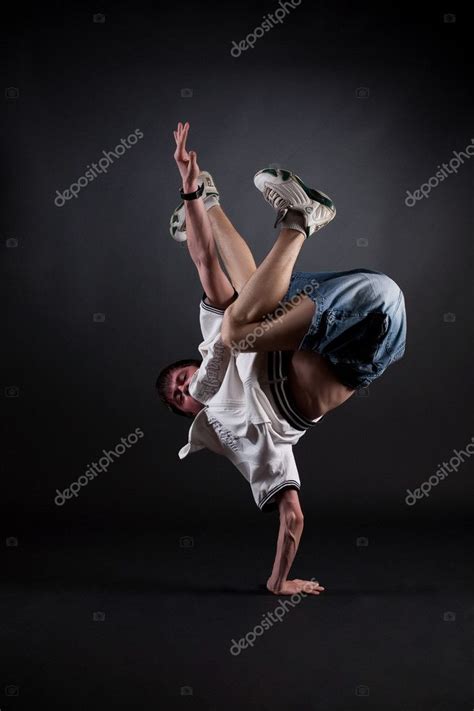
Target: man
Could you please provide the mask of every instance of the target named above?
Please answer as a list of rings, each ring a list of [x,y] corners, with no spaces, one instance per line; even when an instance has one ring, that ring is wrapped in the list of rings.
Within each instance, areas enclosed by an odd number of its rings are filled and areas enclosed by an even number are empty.
[[[362,387],[366,387],[404,354],[406,330],[404,296],[393,280],[378,271],[357,269],[344,272],[293,272],[293,268],[304,242],[332,220],[337,212],[329,197],[305,185],[298,176],[288,171],[268,169],[257,172],[253,182],[276,212],[280,231],[275,244],[258,268],[249,248],[220,207],[219,194],[210,174],[199,170],[196,153],[185,148],[190,125],[179,123],[174,135],[176,143],[175,158],[182,180],[181,203],[171,218],[171,235],[178,241],[185,241],[204,290],[200,305],[200,324],[204,340],[199,346],[201,360],[178,361],[163,369],[156,383],[161,398],[175,413],[193,418],[187,444],[179,452],[180,459],[204,447],[229,459],[249,482],[256,503],[262,511],[278,509],[280,523],[274,564],[266,588],[277,595],[289,595],[303,591],[316,595],[325,589],[318,582],[287,578],[300,542],[304,520],[299,499],[300,480],[292,449],[303,434]]]

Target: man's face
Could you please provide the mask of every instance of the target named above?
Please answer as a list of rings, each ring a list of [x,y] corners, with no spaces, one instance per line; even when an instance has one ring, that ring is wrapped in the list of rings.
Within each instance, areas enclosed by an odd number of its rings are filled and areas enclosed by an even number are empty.
[[[179,367],[172,371],[170,384],[168,392],[168,398],[173,405],[184,412],[196,415],[204,407],[203,404],[196,400],[189,394],[188,387],[191,378],[198,369],[195,365]]]

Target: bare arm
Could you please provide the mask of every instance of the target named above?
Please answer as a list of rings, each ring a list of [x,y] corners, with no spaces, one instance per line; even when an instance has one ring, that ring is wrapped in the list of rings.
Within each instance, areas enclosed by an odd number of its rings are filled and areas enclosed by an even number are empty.
[[[234,301],[234,288],[220,265],[208,215],[201,198],[186,202],[186,224],[188,248],[192,259],[198,271],[202,286],[212,305],[224,309]],[[197,185],[183,189],[190,192],[197,189]]]
[[[277,595],[285,594],[290,595],[303,591],[310,594],[319,594],[325,589],[315,580],[310,581],[297,579],[289,580],[287,578],[298,549],[304,525],[304,517],[301,508],[297,491],[290,489],[285,489],[280,496],[278,505],[280,521],[276,554],[272,572],[267,582],[267,589]]]
[[[225,309],[234,299],[234,289],[220,265],[216,246],[214,241],[211,224],[204,205],[202,198],[185,201],[187,242],[189,253],[198,271],[202,286],[211,304],[219,308]],[[195,150],[188,153],[186,146],[186,141],[189,129],[189,122],[183,126],[180,122],[174,134],[176,145],[174,157],[182,178],[183,191],[187,193],[196,191],[198,187],[198,178],[200,171]]]

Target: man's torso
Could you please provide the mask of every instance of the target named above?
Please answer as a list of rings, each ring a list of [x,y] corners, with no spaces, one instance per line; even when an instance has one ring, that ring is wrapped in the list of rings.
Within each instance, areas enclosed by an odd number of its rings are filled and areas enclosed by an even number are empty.
[[[288,379],[291,394],[297,407],[302,414],[311,419],[316,418],[339,406],[351,396],[355,391],[340,383],[327,360],[319,354],[308,351],[294,351],[289,362]]]

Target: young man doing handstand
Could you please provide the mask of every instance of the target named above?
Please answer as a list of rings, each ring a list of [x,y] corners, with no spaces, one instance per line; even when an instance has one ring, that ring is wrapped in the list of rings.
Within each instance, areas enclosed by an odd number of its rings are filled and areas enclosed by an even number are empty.
[[[179,123],[174,135],[176,143],[175,158],[182,179],[181,202],[171,218],[171,233],[176,241],[185,241],[204,290],[200,304],[200,324],[204,341],[198,347],[202,359],[178,360],[162,370],[156,383],[161,399],[173,412],[193,419],[186,444],[179,452],[180,459],[203,447],[227,457],[249,482],[256,505],[264,512],[278,509],[280,522],[275,559],[266,587],[276,595],[289,595],[303,591],[316,595],[325,589],[316,581],[287,578],[300,542],[304,519],[298,495],[300,480],[292,449],[302,435],[361,388],[368,386],[405,353],[406,325],[404,295],[396,283],[382,272],[362,268],[339,272],[307,272],[292,271],[304,242],[332,220],[337,211],[326,194],[308,187],[292,171],[266,168],[255,175],[254,183],[277,213],[275,227],[280,227],[276,242],[258,268],[247,244],[233,226],[219,204],[219,194],[210,174],[199,169],[196,152],[185,149],[190,124]]]

